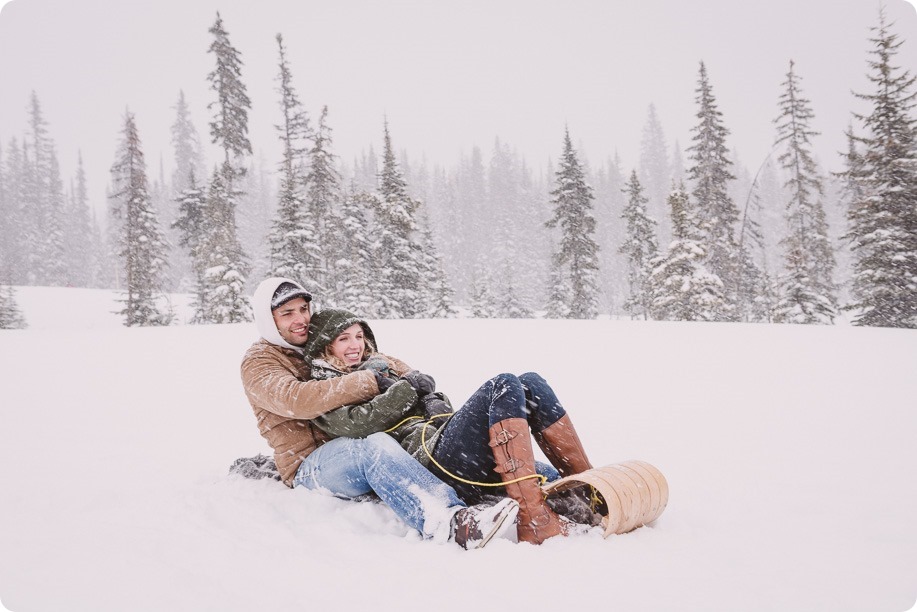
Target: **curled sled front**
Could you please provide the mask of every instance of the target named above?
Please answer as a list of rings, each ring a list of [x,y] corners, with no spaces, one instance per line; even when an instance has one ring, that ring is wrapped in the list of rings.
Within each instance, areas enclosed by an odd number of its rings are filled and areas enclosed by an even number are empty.
[[[595,468],[548,483],[542,487],[546,496],[581,487],[590,486],[600,495],[607,510],[602,519],[605,537],[614,534],[623,534],[656,520],[663,513],[668,501],[668,486],[666,480],[660,471],[653,466],[643,461],[626,461],[626,462]]]

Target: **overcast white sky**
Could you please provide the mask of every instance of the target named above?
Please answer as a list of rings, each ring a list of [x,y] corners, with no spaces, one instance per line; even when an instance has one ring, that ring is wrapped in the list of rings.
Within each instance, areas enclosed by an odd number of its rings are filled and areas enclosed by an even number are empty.
[[[119,0],[15,0],[5,2],[0,15],[0,134],[5,152],[9,139],[25,133],[30,92],[37,91],[67,180],[73,173],[78,150],[82,150],[95,203],[102,199],[126,107],[135,114],[152,175],[158,172],[159,158],[171,172],[170,127],[179,90],[184,90],[201,137],[209,142],[207,105],[213,98],[205,77],[213,67],[208,30],[218,10],[244,62],[243,77],[251,96],[250,135],[254,146],[273,165],[277,157],[276,33],[283,33],[298,94],[315,119],[323,104],[329,105],[336,153],[348,162],[371,144],[380,150],[383,115],[388,117],[396,148],[406,150],[412,158],[450,164],[476,144],[489,156],[495,136],[512,145],[536,168],[559,155],[565,123],[593,165],[618,152],[627,171],[636,164],[648,105],[654,102],[668,139],[688,147],[695,118],[695,91],[699,62],[704,60],[730,135],[729,143],[753,172],[770,150],[781,85],[791,57],[816,114],[817,148],[828,169],[837,169],[851,110],[862,107],[850,90],[869,91],[865,79],[869,31],[878,21],[878,0],[776,0],[750,3],[733,0],[584,0],[338,1],[162,0],[136,3]],[[906,41],[898,61],[917,73],[917,11],[905,0],[886,0],[887,14]]]

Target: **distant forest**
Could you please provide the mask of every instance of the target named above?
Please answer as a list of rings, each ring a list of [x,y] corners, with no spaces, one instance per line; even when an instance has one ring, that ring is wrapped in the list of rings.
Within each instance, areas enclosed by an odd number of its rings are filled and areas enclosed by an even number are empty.
[[[249,295],[259,280],[271,275],[292,277],[307,286],[323,305],[338,305],[372,318],[488,317],[493,318],[594,318],[601,315],[652,320],[762,322],[834,324],[845,310],[854,325],[917,328],[917,126],[914,118],[915,78],[895,62],[901,40],[880,12],[863,65],[873,90],[854,94],[870,106],[867,114],[852,113],[840,171],[830,172],[814,161],[812,121],[818,111],[805,96],[805,75],[789,57],[784,82],[774,89],[774,148],[759,167],[744,167],[730,148],[729,119],[718,110],[714,78],[699,61],[695,93],[696,120],[690,143],[669,142],[652,104],[646,112],[638,167],[622,168],[619,158],[588,160],[575,146],[574,125],[557,135],[557,156],[551,167],[534,169],[512,145],[498,139],[483,149],[476,147],[453,167],[429,166],[394,147],[398,134],[382,121],[383,148],[346,162],[335,155],[332,108],[310,115],[299,97],[282,36],[277,34],[277,132],[257,137],[280,139],[282,159],[255,160],[248,128],[249,101],[240,58],[219,13],[209,31],[213,70],[206,77],[213,95],[204,133],[177,91],[172,137],[175,171],[168,177],[149,169],[133,114],[126,110],[109,177],[90,179],[107,185],[107,218],[97,218],[87,196],[88,180],[80,158],[75,176],[62,178],[54,139],[37,92],[28,100],[29,120],[21,135],[0,146],[0,328],[24,327],[13,285],[38,285],[106,288],[121,291],[125,325],[164,325],[176,322],[164,294],[180,291],[194,295],[192,324],[251,321]],[[220,159],[208,166],[202,154],[202,133],[221,151]]]

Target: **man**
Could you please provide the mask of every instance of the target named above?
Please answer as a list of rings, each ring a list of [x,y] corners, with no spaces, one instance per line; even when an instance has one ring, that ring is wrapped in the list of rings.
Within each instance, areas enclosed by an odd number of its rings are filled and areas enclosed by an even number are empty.
[[[337,497],[352,498],[374,491],[398,516],[428,539],[436,541],[453,541],[467,549],[483,547],[494,537],[511,533],[519,505],[509,498],[493,506],[465,506],[453,490],[416,461],[390,435],[379,433],[363,438],[330,438],[310,421],[341,406],[363,403],[378,397],[395,404],[402,403],[406,412],[417,399],[415,391],[407,380],[392,381],[371,370],[358,371],[330,380],[313,380],[301,350],[308,338],[312,296],[293,280],[273,276],[263,281],[255,291],[252,302],[256,325],[261,338],[248,349],[241,364],[242,383],[257,420],[260,433],[274,450],[274,458],[282,480],[289,487],[302,486],[329,492]]]

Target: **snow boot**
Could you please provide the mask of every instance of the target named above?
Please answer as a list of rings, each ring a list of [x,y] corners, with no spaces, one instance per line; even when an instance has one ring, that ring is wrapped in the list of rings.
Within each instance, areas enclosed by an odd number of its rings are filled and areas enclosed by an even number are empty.
[[[577,433],[567,413],[554,423],[540,432],[532,434],[538,445],[552,464],[560,473],[564,477],[581,473],[593,467],[587,456]]]
[[[543,430],[533,435],[539,446],[553,466],[558,470],[562,477],[568,477],[585,472],[593,468],[569,415],[565,415]],[[590,508],[592,512],[607,516],[607,507],[604,501],[594,488],[572,490],[567,495],[580,500],[567,500],[574,505],[580,505],[573,502],[580,501]],[[591,518],[587,520],[587,514],[577,518],[575,522],[594,522]],[[580,508],[578,514],[582,513]]]
[[[482,548],[488,544],[494,537],[506,537],[508,532],[513,528],[519,509],[518,503],[511,499],[504,499],[492,506],[480,505],[471,506],[460,509],[452,517],[450,533],[450,539],[467,550]]]
[[[539,544],[551,537],[567,534],[567,522],[562,520],[547,504],[538,479],[532,477],[536,475],[532,445],[528,423],[525,418],[509,418],[498,422],[490,427],[490,446],[494,455],[496,465],[495,469],[505,484],[507,495],[519,504],[519,521],[517,527],[518,541]],[[531,477],[512,482],[527,476]]]

